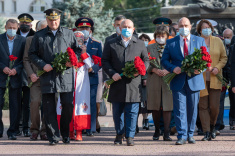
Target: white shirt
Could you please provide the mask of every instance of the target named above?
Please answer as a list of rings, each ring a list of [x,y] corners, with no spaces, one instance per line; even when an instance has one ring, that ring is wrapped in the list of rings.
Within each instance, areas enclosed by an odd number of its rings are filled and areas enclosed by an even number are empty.
[[[183,56],[184,58],[184,39],[180,34],[180,48]],[[188,54],[190,51],[190,33],[187,37],[186,41],[188,48]]]
[[[54,36],[57,34],[55,33],[59,30],[50,30],[53,32]]]
[[[27,36],[29,32],[25,33],[24,33],[20,31],[21,36],[26,37]]]
[[[131,37],[129,40],[125,41],[122,36],[121,34],[121,36],[122,40],[125,46],[126,47],[127,47],[131,39]]]

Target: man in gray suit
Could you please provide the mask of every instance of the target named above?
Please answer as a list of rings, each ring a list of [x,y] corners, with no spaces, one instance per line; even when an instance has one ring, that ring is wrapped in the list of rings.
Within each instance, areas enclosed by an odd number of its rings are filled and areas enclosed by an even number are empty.
[[[2,110],[4,103],[4,95],[6,88],[6,83],[8,76],[10,76],[9,89],[9,99],[10,121],[10,126],[7,132],[8,138],[10,140],[16,140],[16,127],[18,127],[18,125],[20,114],[21,90],[22,92],[22,79],[21,74],[23,67],[23,62],[22,62],[25,44],[25,38],[20,36],[16,34],[16,32],[18,28],[18,23],[17,21],[13,19],[9,19],[6,23],[5,30],[6,28],[6,33],[0,35],[0,137],[2,137],[3,131],[4,129],[2,119]],[[9,68],[10,60],[8,56],[13,55],[17,57],[17,58],[12,69]]]
[[[108,41],[105,45],[103,54],[102,59],[102,65],[103,69],[115,82],[110,86],[110,90],[109,94],[108,101],[112,103],[113,109],[113,116],[115,128],[117,134],[115,139],[114,144],[122,144],[123,134],[124,136],[124,131],[127,139],[127,146],[133,146],[134,144],[133,139],[135,135],[136,124],[139,108],[139,104],[141,101],[141,76],[135,73],[135,78],[131,79],[124,77],[126,76],[121,77],[120,75],[123,71],[122,70],[125,66],[126,62],[134,60],[136,56],[139,56],[144,62],[147,69],[149,62],[147,50],[143,41],[138,39],[133,36],[134,29],[134,25],[131,20],[125,19],[121,24],[121,35],[115,38]],[[124,128],[124,111],[125,113],[125,131]]]

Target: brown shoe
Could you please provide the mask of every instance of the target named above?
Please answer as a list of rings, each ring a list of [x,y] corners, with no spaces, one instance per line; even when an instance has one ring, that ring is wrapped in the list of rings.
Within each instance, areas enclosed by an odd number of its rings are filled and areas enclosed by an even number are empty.
[[[37,140],[38,134],[34,133],[32,133],[32,135],[30,137],[31,140]]]
[[[41,135],[40,136],[41,140],[48,140],[47,135],[45,134]]]

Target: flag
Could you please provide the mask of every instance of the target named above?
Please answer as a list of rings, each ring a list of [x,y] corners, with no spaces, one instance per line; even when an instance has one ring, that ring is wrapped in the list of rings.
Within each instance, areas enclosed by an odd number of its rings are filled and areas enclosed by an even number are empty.
[[[70,124],[70,131],[74,130],[73,129],[77,130],[90,129],[91,124],[90,105],[90,84],[88,72],[88,69],[92,67],[94,65],[92,64],[90,56],[86,53],[82,54],[81,55],[81,62],[79,62],[79,67],[75,73],[74,78],[75,76],[75,89],[73,102],[74,104],[73,118]],[[60,129],[60,120],[62,108],[60,101],[60,98],[58,98],[57,107],[57,118],[59,127]]]

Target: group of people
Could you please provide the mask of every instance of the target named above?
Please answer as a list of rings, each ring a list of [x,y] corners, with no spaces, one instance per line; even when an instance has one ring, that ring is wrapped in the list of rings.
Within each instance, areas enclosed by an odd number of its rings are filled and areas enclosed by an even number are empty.
[[[13,19],[6,20],[6,33],[0,35],[0,81],[0,107],[3,108],[7,79],[10,78],[9,85],[9,96],[10,126],[7,132],[8,140],[16,140],[18,135],[23,135],[37,141],[38,135],[43,140],[49,140],[49,145],[56,145],[60,140],[61,134],[63,143],[68,144],[72,140],[82,141],[82,133],[93,137],[95,132],[100,132],[100,126],[98,120],[99,108],[102,101],[103,86],[109,88],[108,100],[112,105],[112,111],[116,134],[114,145],[122,144],[124,138],[126,138],[127,146],[133,146],[135,134],[139,132],[138,123],[138,115],[143,113],[143,128],[149,130],[148,114],[152,113],[155,129],[152,140],[159,140],[161,133],[164,141],[172,141],[170,134],[177,132],[177,138],[176,145],[182,145],[187,142],[195,145],[194,132],[197,124],[198,132],[204,135],[202,141],[214,139],[224,127],[223,118],[224,101],[227,85],[232,85],[229,89],[230,107],[230,129],[235,131],[235,107],[234,103],[235,81],[235,73],[230,71],[235,70],[235,55],[232,56],[233,50],[233,31],[229,29],[224,30],[223,37],[218,37],[213,34],[215,21],[203,19],[198,22],[196,35],[191,34],[192,27],[189,19],[185,17],[179,19],[177,23],[173,23],[169,18],[159,17],[152,22],[156,27],[152,41],[147,34],[138,35],[135,30],[134,23],[122,15],[117,16],[114,20],[115,33],[105,39],[104,45],[92,37],[95,24],[91,18],[84,17],[80,18],[74,23],[75,27],[71,30],[60,26],[60,10],[53,8],[45,11],[46,19],[38,22],[36,26],[36,33],[32,29],[33,16],[25,13],[18,16],[19,22]],[[193,54],[195,48],[199,49],[204,45],[211,56],[212,62],[211,67],[204,71],[194,70],[194,74],[190,78],[186,73],[181,71],[181,63],[185,56]],[[66,62],[66,70],[62,73],[58,72],[52,64],[58,53],[66,53],[68,46],[72,49],[78,60],[76,70],[70,61]],[[136,73],[132,79],[121,75],[126,62],[134,60],[138,55],[145,64],[146,75],[142,76]],[[172,80],[169,88],[162,78],[171,72],[177,74]],[[216,74],[222,74],[227,81],[225,86],[217,79]],[[0,138],[3,134],[2,109],[0,115]],[[152,65],[149,60],[150,56],[156,58],[156,62],[161,68]],[[9,56],[17,57],[12,68],[8,65],[12,63]],[[105,82],[112,78],[115,82],[109,86]],[[98,57],[101,61],[97,63],[94,59]],[[43,69],[44,75],[37,74]],[[29,129],[29,118],[31,122]]]

